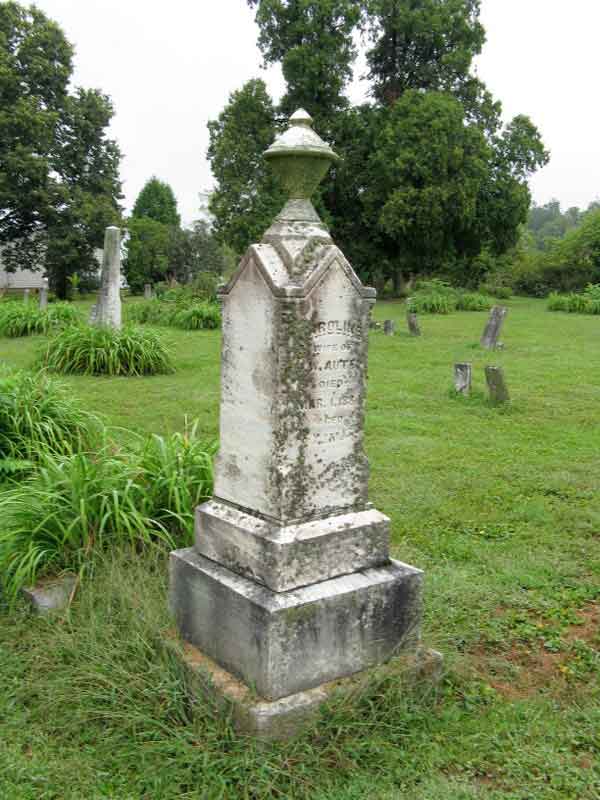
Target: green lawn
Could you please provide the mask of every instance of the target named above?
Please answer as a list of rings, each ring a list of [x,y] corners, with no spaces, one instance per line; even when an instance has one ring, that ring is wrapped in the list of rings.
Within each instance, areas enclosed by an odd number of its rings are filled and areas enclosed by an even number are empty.
[[[102,566],[83,589],[70,614],[59,620],[34,619],[23,610],[0,613],[0,798],[10,800],[94,800],[249,799],[372,800],[501,800],[599,800],[600,792],[600,318],[547,313],[543,301],[510,300],[501,353],[481,352],[478,342],[487,314],[467,313],[421,318],[422,339],[407,336],[402,304],[378,303],[375,319],[397,318],[398,335],[371,334],[366,442],[371,464],[371,500],[393,520],[393,556],[426,569],[425,642],[445,653],[448,672],[438,690],[409,690],[383,673],[350,702],[334,701],[314,730],[292,744],[261,747],[236,736],[202,704],[190,709],[178,666],[161,647],[160,632],[170,625],[166,609],[164,553],[118,557]],[[64,380],[89,408],[102,414],[109,425],[163,433],[183,428],[185,417],[198,419],[206,436],[217,436],[220,333],[163,330],[175,349],[176,375],[137,379],[68,378]],[[485,401],[485,364],[503,365],[513,400],[508,408],[492,407]],[[0,340],[0,359],[21,368],[33,365],[41,340]],[[469,400],[451,394],[453,362],[473,361],[475,392]]]

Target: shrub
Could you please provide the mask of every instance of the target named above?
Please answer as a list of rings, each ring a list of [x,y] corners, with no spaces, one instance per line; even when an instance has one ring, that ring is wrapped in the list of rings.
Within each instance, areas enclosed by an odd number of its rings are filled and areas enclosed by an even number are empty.
[[[221,315],[219,305],[208,303],[199,303],[176,313],[172,320],[172,326],[187,330],[214,329],[220,328],[221,322]]]
[[[171,373],[173,369],[170,353],[161,338],[153,332],[131,327],[126,327],[120,330],[109,327],[81,325],[65,329],[48,342],[43,357],[43,362],[49,371],[68,374],[105,375],[116,376],[121,375],[136,376]]]
[[[53,330],[72,324],[80,319],[79,311],[67,303],[57,303],[50,306],[46,310],[41,310],[33,305],[3,301],[0,305],[0,335],[11,337],[20,337],[35,334],[46,334]]]
[[[170,325],[177,308],[156,299],[134,303],[126,305],[126,312],[128,321],[140,324]]]
[[[458,290],[441,280],[434,279],[419,282],[414,293],[407,301],[408,308],[411,312],[420,313],[427,313],[448,314],[455,310],[470,311],[480,311],[489,309],[493,303],[489,297],[476,293],[471,293]]]
[[[49,452],[55,454],[65,454],[70,453],[89,443],[97,433],[99,422],[92,414],[81,409],[76,401],[71,398],[62,387],[41,373],[35,375],[22,372],[0,378],[0,470],[5,476],[13,477],[26,470],[36,461],[40,452]]]
[[[42,453],[40,469],[20,484],[0,494],[0,512],[3,522],[0,532],[0,576],[7,595],[13,599],[23,585],[35,583],[40,577],[65,571],[81,573],[93,564],[94,557],[110,548],[127,545],[139,548],[158,542],[169,548],[191,543],[194,506],[211,495],[212,489],[212,457],[214,446],[205,447],[198,438],[196,425],[184,433],[165,438],[154,435],[140,450],[115,452],[113,444],[107,443],[93,454],[82,452],[64,456]]]
[[[589,284],[582,294],[572,293],[566,295],[562,295],[555,292],[550,294],[547,307],[549,311],[560,311],[574,313],[581,313],[595,315],[600,315],[600,284]]]

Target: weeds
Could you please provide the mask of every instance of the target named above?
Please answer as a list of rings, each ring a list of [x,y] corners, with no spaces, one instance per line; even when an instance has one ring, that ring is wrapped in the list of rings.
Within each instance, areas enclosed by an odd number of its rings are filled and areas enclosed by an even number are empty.
[[[74,324],[80,320],[79,310],[68,303],[56,303],[43,310],[31,305],[13,302],[1,302],[0,307],[0,335],[13,338],[27,336],[35,334],[47,334],[66,326]]]
[[[559,311],[571,313],[576,313],[596,315],[600,314],[600,284],[588,284],[583,293],[573,293],[564,295],[554,292],[549,295],[547,307],[549,311]]]
[[[493,305],[491,298],[481,294],[456,289],[438,278],[432,280],[419,282],[415,292],[407,301],[408,310],[413,313],[449,314],[455,311],[486,311]]]
[[[90,326],[76,326],[64,330],[48,342],[41,361],[49,371],[66,374],[139,376],[144,375],[163,374],[173,372],[173,366],[170,352],[160,337],[153,332],[130,327],[119,330],[110,327]]]
[[[221,315],[219,306],[215,303],[209,302],[181,302],[177,299],[169,300],[157,299],[130,304],[127,308],[128,320],[139,324],[148,324],[174,327],[187,330],[216,329],[221,326]]]

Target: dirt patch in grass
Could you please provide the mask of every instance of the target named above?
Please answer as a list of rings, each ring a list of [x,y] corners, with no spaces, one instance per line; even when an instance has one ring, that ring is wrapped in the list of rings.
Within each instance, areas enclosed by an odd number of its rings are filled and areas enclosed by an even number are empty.
[[[550,651],[544,645],[543,640],[527,642],[513,641],[507,650],[491,652],[484,645],[480,645],[471,653],[472,663],[480,679],[484,679],[496,691],[509,700],[523,700],[539,692],[550,693],[556,697],[566,690],[572,691],[578,680],[583,678],[573,666],[574,647],[581,643],[592,653],[600,653],[600,605],[595,604],[584,607],[576,612],[579,623],[567,627],[561,635],[563,646],[559,651]]]

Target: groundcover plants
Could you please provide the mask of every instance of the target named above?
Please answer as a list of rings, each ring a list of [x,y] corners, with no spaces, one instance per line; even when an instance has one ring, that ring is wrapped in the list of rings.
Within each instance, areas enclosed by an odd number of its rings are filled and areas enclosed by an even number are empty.
[[[0,303],[0,335],[14,338],[36,334],[45,334],[51,331],[77,322],[80,318],[79,310],[69,303],[58,303],[50,305],[47,309],[40,309],[34,306],[13,301],[5,301]]]

